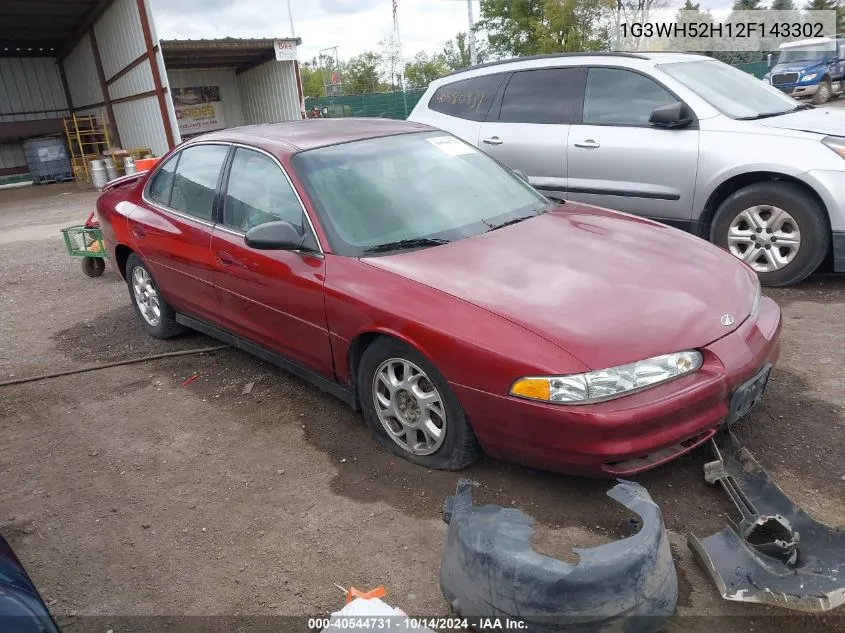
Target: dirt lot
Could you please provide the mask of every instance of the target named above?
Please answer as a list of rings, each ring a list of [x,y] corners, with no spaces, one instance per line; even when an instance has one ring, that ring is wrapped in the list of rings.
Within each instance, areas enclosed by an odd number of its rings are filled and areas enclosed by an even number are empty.
[[[342,596],[333,583],[363,587],[385,584],[392,602],[417,615],[446,615],[437,577],[445,529],[439,517],[444,497],[453,492],[460,475],[479,481],[478,500],[520,507],[539,521],[545,548],[558,552],[564,543],[586,544],[623,536],[627,514],[604,495],[611,483],[556,475],[486,459],[460,474],[427,471],[385,454],[371,438],[361,417],[324,393],[250,356],[228,349],[221,352],[146,363],[0,389],[0,528],[24,561],[61,625],[78,631],[85,616],[152,615],[317,615],[339,607]],[[82,221],[96,198],[67,184],[0,192],[0,380],[155,353],[215,344],[198,334],[166,342],[149,339],[135,322],[125,285],[109,266],[103,278],[88,279],[65,253],[57,227]],[[845,351],[845,278],[816,277],[797,288],[770,293],[784,310],[783,354],[763,406],[739,428],[741,437],[778,482],[808,510],[827,522],[845,526],[845,386],[840,368]],[[785,631],[845,630],[841,616],[799,617],[777,609],[722,601],[693,560],[684,538],[690,532],[703,536],[722,528],[732,508],[720,492],[704,483],[701,468],[711,455],[706,449],[639,478],[663,509],[681,584],[678,611],[668,630],[750,630],[774,624]],[[240,395],[245,384],[255,381],[251,395]]]

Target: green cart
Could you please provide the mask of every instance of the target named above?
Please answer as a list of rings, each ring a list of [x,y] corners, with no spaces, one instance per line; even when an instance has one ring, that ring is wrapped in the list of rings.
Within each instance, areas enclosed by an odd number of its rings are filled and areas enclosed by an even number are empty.
[[[90,277],[98,277],[102,275],[105,269],[105,261],[107,254],[98,222],[93,218],[95,214],[91,213],[85,224],[73,226],[61,229],[69,255],[82,258],[81,265],[83,273]]]

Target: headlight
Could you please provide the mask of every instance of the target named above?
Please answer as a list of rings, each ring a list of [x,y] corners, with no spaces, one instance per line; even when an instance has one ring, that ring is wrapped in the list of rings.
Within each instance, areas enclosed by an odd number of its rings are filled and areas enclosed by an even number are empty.
[[[845,158],[845,137],[829,136],[822,139],[823,143],[835,152],[841,156],[839,157]]]
[[[818,74],[819,73],[811,73],[801,77],[801,81],[803,82],[810,81],[816,78]]]
[[[612,368],[571,375],[521,378],[515,382],[510,391],[511,395],[530,399],[562,404],[587,404],[616,398],[669,381],[700,369],[703,359],[698,351],[690,350],[660,356]]]

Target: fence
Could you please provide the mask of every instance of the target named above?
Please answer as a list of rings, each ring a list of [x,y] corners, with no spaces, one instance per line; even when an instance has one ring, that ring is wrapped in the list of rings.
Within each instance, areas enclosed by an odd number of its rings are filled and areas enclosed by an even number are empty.
[[[406,91],[403,96],[402,91],[333,97],[305,98],[306,111],[310,112],[314,107],[320,108],[327,107],[329,118],[354,117],[378,117],[400,119],[406,119],[409,114],[425,92],[425,89]],[[765,61],[735,64],[736,67],[760,79],[768,72],[769,68]]]
[[[753,75],[759,79],[762,79],[765,74],[769,71],[769,67],[766,61],[757,61],[759,62],[741,63],[734,64],[735,67],[748,73]]]
[[[310,112],[313,107],[321,108],[326,107],[330,118],[349,117],[379,117],[399,119],[406,119],[413,108],[425,92],[425,89],[415,90],[368,94],[358,95],[348,95],[337,97],[305,98],[306,111]]]

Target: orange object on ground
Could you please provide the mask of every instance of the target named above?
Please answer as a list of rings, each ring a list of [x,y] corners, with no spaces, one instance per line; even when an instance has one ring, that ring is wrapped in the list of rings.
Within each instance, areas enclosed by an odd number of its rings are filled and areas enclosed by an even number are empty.
[[[136,167],[138,172],[144,171],[148,171],[152,169],[161,158],[146,158],[144,159],[139,159],[135,161]]]
[[[350,603],[353,599],[358,598],[366,599],[379,598],[386,596],[386,590],[384,586],[379,586],[367,592],[363,592],[351,586],[346,593],[346,603]]]

